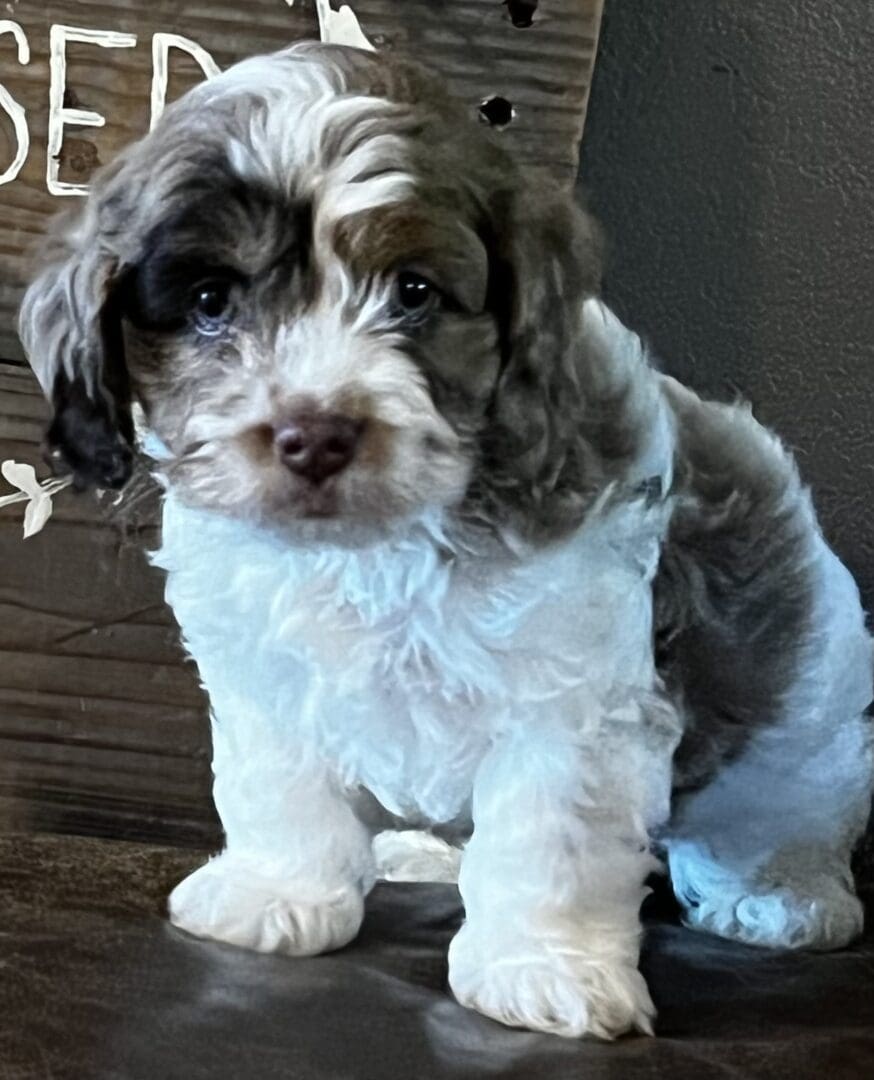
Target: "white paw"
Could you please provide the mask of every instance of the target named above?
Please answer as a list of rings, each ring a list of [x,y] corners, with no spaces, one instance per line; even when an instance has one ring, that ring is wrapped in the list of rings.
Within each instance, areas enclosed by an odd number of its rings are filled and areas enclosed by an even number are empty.
[[[474,934],[465,925],[452,942],[449,951],[449,982],[458,1002],[504,1024],[570,1037],[593,1036],[609,1040],[634,1029],[652,1035],[652,1022],[655,1012],[644,978],[633,965],[588,957],[579,949],[559,947],[556,943],[534,939],[499,950],[491,943],[486,951],[479,947]]]
[[[257,861],[224,853],[210,861],[181,882],[170,895],[168,905],[171,923],[191,934],[262,952],[277,952],[297,956],[313,955],[342,947],[357,935],[363,916],[363,897],[361,889],[351,884],[341,884],[335,889],[304,887],[298,882],[264,872]]]
[[[454,884],[458,881],[461,850],[424,831],[415,830],[389,831],[378,833],[373,839],[372,846],[378,876],[388,881],[411,882],[444,882]]]
[[[845,946],[863,931],[863,906],[852,891],[852,875],[843,860],[813,848],[792,856],[773,857],[769,866],[747,876],[721,863],[702,842],[676,839],[669,844],[669,863],[673,889],[684,910],[685,925],[747,944],[778,948],[835,949]]]
[[[826,950],[841,948],[860,935],[863,925],[863,909],[859,899],[835,882],[821,891],[809,893],[778,887],[765,892],[701,896],[694,905],[686,903],[683,917],[687,925],[747,944],[769,947]]]

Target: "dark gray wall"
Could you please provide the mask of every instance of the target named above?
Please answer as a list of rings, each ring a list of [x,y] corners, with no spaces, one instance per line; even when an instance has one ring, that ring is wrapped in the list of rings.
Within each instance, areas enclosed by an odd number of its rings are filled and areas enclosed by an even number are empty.
[[[869,608],[874,608],[874,409],[874,3],[870,0],[606,0],[602,37],[583,147],[582,186],[610,241],[605,294],[626,321],[645,334],[669,371],[706,393],[726,398],[738,391],[751,400],[760,419],[774,427],[797,452],[804,477],[813,485],[826,533],[860,580]]]

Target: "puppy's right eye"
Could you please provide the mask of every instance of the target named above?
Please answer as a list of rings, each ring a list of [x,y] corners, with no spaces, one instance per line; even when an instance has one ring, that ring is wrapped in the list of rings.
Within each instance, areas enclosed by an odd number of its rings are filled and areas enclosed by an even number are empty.
[[[231,304],[230,299],[231,283],[223,280],[201,282],[193,291],[192,302],[193,322],[198,331],[207,335],[217,335],[228,323],[231,313]]]
[[[420,274],[405,270],[398,275],[396,287],[399,303],[404,312],[410,313],[423,311],[426,307],[434,303],[436,299],[436,289],[430,281]]]

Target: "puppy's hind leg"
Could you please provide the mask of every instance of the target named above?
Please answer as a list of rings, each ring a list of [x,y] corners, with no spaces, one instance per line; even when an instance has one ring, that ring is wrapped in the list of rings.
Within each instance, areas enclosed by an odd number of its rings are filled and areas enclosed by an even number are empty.
[[[861,906],[853,893],[848,857],[869,813],[872,773],[870,727],[863,715],[872,698],[872,645],[853,578],[825,544],[791,456],[744,408],[703,403],[668,379],[663,384],[678,421],[678,497],[655,585],[656,624],[664,646],[659,664],[669,689],[682,701],[689,724],[675,758],[677,788],[667,846],[673,883],[689,924],[749,943],[785,947],[833,948],[849,942],[861,929]]]
[[[828,594],[832,612],[845,605],[843,619],[829,619],[827,610],[820,611],[822,631],[810,644],[805,671],[780,704],[784,716],[757,731],[735,760],[722,767],[704,789],[678,798],[667,844],[671,878],[688,925],[754,945],[827,950],[849,944],[862,931],[863,909],[854,891],[850,862],[853,846],[863,830],[871,806],[872,747],[870,719],[862,713],[871,696],[871,648],[850,577],[829,552]]]
[[[374,880],[371,833],[356,813],[356,807],[328,766],[308,747],[274,730],[255,715],[235,716],[230,724],[219,718],[213,724],[215,802],[226,833],[226,849],[179,884],[168,899],[171,922],[192,934],[264,952],[280,952],[301,957],[342,947],[357,935],[363,915],[363,900]]]
[[[702,791],[679,802],[667,847],[672,883],[688,925],[749,944],[788,948],[837,949],[849,943],[862,931],[863,909],[854,892],[850,863],[853,843],[862,830],[870,799],[859,765],[869,763],[867,720],[861,717],[846,723],[830,748],[807,762],[789,762],[760,743],[752,745],[743,759],[730,765]]]

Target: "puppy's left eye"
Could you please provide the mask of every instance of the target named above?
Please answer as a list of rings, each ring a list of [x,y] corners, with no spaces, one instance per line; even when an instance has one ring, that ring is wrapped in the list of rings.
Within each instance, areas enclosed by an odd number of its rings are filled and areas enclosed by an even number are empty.
[[[398,276],[396,282],[396,295],[399,306],[406,313],[422,313],[430,307],[436,304],[439,299],[438,289],[426,278],[421,275],[411,271],[403,271]]]
[[[199,332],[209,335],[218,333],[228,323],[231,313],[231,285],[229,281],[217,279],[200,283],[193,291],[192,300],[192,311],[193,321]]]

